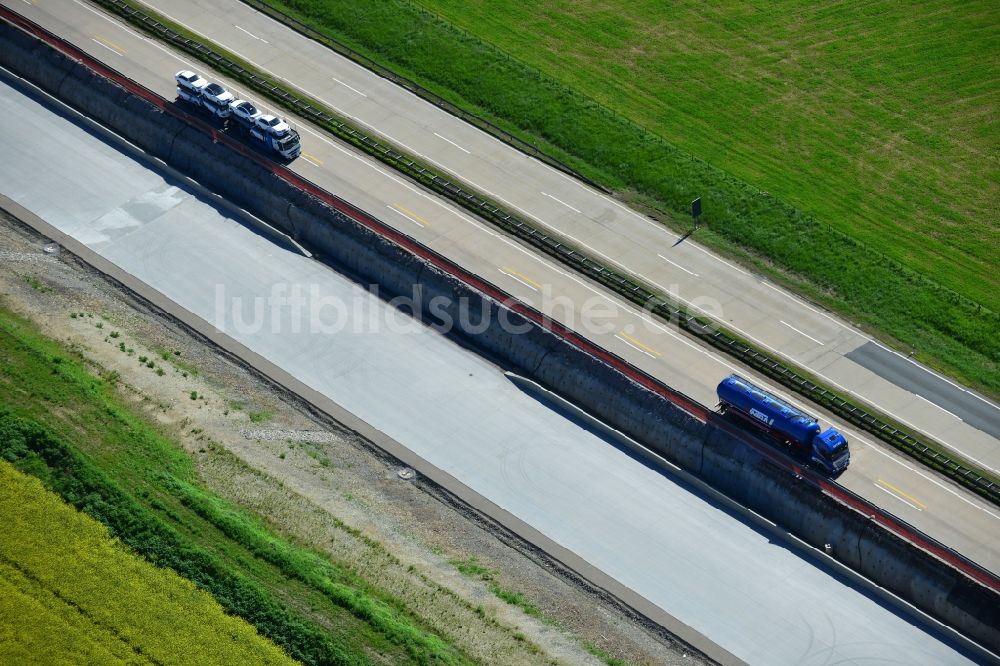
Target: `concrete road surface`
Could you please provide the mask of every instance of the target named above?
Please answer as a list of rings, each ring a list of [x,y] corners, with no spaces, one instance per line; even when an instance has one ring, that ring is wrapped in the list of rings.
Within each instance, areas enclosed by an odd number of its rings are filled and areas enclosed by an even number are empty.
[[[392,309],[360,287],[318,263],[266,240],[177,182],[165,178],[6,85],[0,84],[0,115],[19,118],[20,131],[0,134],[0,187],[4,193],[51,224],[322,393],[704,635],[740,659],[761,664],[824,664],[850,661],[956,664],[967,660],[950,645],[706,499],[627,456],[581,424],[569,420],[514,386],[497,367]],[[310,301],[297,319],[288,307],[256,317],[254,305],[278,285],[315,289],[321,300]],[[332,303],[351,304],[344,316]]]
[[[705,250],[689,239],[675,246],[678,236],[603,195],[530,158],[403,89],[298,34],[236,0],[149,0],[146,4],[292,84],[336,110],[405,149],[441,167],[520,214],[538,222],[671,293],[776,354],[806,368],[826,382],[868,402],[917,431],[927,434],[996,473],[1000,470],[1000,406],[880,344],[851,325]]]
[[[293,169],[491,281],[676,388],[709,406],[716,403],[714,389],[721,377],[738,368],[729,358],[705,349],[673,327],[651,322],[630,304],[553,264],[365,157],[316,132],[307,125],[301,125],[304,155],[293,164]],[[1000,528],[1000,510],[870,438],[825,415],[830,422],[845,431],[851,442],[853,460],[839,482],[993,571],[1000,571],[1000,544],[995,536]],[[182,68],[200,69],[193,62],[141,36],[81,1],[63,0],[50,5],[15,8],[167,98],[175,95],[172,74]],[[801,402],[760,377],[758,381],[795,402]],[[322,66],[322,54],[315,53],[316,65],[297,70],[304,74]],[[908,400],[902,399],[891,406],[902,409]],[[499,151],[507,149],[491,139]]]

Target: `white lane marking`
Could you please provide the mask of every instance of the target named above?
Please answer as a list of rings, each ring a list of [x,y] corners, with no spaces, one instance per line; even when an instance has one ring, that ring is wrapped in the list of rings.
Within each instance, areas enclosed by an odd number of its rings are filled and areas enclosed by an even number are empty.
[[[626,339],[622,337],[617,333],[614,337],[626,345],[637,351],[650,357],[651,358],[655,359],[658,357],[653,354],[645,350],[630,342]]]
[[[467,154],[471,154],[469,150],[465,149],[465,148],[437,132],[434,132],[434,135],[461,150]]]
[[[699,352],[725,367],[733,372],[737,372],[737,368],[724,361],[705,349],[688,341],[681,336],[660,325],[655,322],[650,322],[656,327],[660,329],[665,333],[681,342],[694,350]]]
[[[745,275],[750,276],[750,273],[735,265],[723,259],[706,249],[692,242],[691,244],[685,243],[688,247],[692,247],[707,255],[711,258],[724,264],[736,271]]]
[[[270,43],[266,40],[237,25],[233,27],[235,27],[251,37],[266,44]]]
[[[929,404],[959,420],[963,422],[963,419],[952,412],[937,404],[931,401],[923,396],[919,394],[915,394],[917,398]]]
[[[335,77],[331,77],[334,81],[343,86],[362,96],[367,98],[368,96],[367,94],[340,80]]]
[[[321,167],[322,165],[304,154],[300,154],[303,159],[317,167]]]
[[[437,204],[443,209],[470,224],[476,229],[500,241],[538,263],[543,267],[573,281],[599,297],[606,300],[614,307],[641,318],[644,322],[660,330],[732,371],[737,371],[734,366],[722,360],[712,353],[674,333],[660,323],[636,313],[629,307],[621,304],[581,279],[553,266],[540,257],[492,230],[473,218],[416,189],[363,158],[341,147],[325,137],[307,127],[302,128],[344,154],[361,162],[409,190]],[[880,454],[931,481],[962,500],[996,518],[1000,517],[967,500],[948,488],[897,460],[870,443],[855,435],[854,439],[861,441]],[[829,378],[819,375],[826,381],[835,386],[858,397],[862,397],[852,391],[845,389]],[[896,417],[900,421],[921,432],[916,426]],[[993,469],[970,457],[981,466],[992,471]],[[755,340],[759,344],[770,349],[767,345]]]
[[[72,0],[78,5],[110,23],[119,29],[129,34],[138,40],[149,44],[182,63],[189,69],[195,69],[195,66],[190,62],[180,57],[159,44],[155,40],[148,39],[126,27],[120,23],[100,12],[88,6],[79,0]]]
[[[580,214],[584,214],[580,210],[565,202],[552,195],[548,194],[545,192],[541,192],[541,194],[550,198],[568,208]]]
[[[660,223],[650,219],[635,211],[630,209],[613,198],[599,193],[600,197],[609,203],[617,207],[629,215],[637,218],[646,223],[652,224],[663,233],[675,240],[681,236],[676,234]],[[577,181],[571,179],[563,174],[568,179],[580,186],[587,191],[590,189],[585,185]]]
[[[909,465],[901,461],[894,456],[882,450],[877,446],[860,437],[855,433],[851,432],[852,438],[853,439],[865,444],[873,451],[885,457],[936,485],[969,505],[986,513],[995,519],[1000,520],[1000,515],[995,514],[989,510],[973,502],[954,490],[944,485],[940,482]]]
[[[333,148],[365,165],[406,188],[414,193],[419,195],[431,201],[437,201],[437,199],[426,194],[413,187],[404,181],[385,171],[378,166],[358,155],[342,147],[315,131],[306,126],[302,126],[301,129],[313,135]],[[443,203],[442,207],[447,208]]]
[[[539,290],[538,288],[530,284],[526,281],[513,274],[508,272],[501,268],[498,268],[499,272],[537,293]]]
[[[782,320],[779,320],[781,324],[782,324],[799,334],[805,337],[822,346],[825,346],[824,343],[811,336],[807,334],[795,327]]]
[[[964,452],[952,445],[937,438],[920,427],[904,419],[900,416],[896,414],[892,414],[891,418],[932,439],[935,439],[944,447],[975,463],[980,467],[989,471],[1000,474],[1000,470],[994,468],[969,454]],[[852,391],[849,392],[864,401],[863,397]],[[915,394],[916,397],[922,397]]]
[[[890,490],[877,483],[873,483],[875,487],[890,495],[899,501],[904,503],[916,510],[922,512],[923,510],[919,507],[903,498],[898,495]]]
[[[413,223],[421,228],[425,228],[426,225],[422,223],[416,219],[410,216],[391,205],[386,205],[389,209]]]
[[[409,189],[440,205],[447,210],[451,211],[451,209],[446,206],[442,203],[435,197],[431,197],[423,193],[418,191],[394,177],[386,173],[379,168],[372,165],[358,156],[351,153],[343,149],[338,146],[334,146],[339,150],[354,157],[374,168],[393,180],[402,184]],[[730,324],[726,324],[723,322],[719,322],[724,324],[733,328],[742,335],[750,339],[764,347],[781,356],[785,358],[789,358],[789,360],[794,360],[789,357],[766,344],[761,342],[757,339],[745,332],[735,327]],[[276,74],[270,71],[251,60],[240,54],[236,51],[220,43],[220,45],[242,58],[246,60],[263,71],[270,74],[276,78],[284,80],[284,79]],[[349,114],[341,110],[327,101],[315,95],[304,89],[299,89],[303,92],[310,96],[311,96],[327,105],[331,108],[335,109],[339,112],[353,119],[358,120]],[[857,396],[862,397],[858,394],[845,388],[839,384],[833,381],[814,370],[810,369],[813,374],[825,380],[832,384],[839,389]],[[621,267],[621,266],[618,262],[613,260],[609,257],[603,253],[579,241],[571,236],[567,234],[563,234],[570,238],[579,243],[584,247],[600,255],[606,259],[617,265]],[[708,313],[675,294],[674,297],[680,300],[688,306],[698,310],[710,318],[717,319]],[[166,17],[185,27],[193,32],[198,33],[194,29],[166,13],[160,10],[157,10]],[[671,292],[662,286],[639,273],[636,273],[636,275],[645,280],[665,291],[667,293]],[[415,153],[420,156],[425,158],[440,166],[444,167],[433,160],[431,160],[417,151],[412,151]],[[580,213],[580,211],[557,199],[546,194],[546,196],[549,196],[554,199]],[[908,424],[924,434],[932,437],[937,438],[916,427],[911,424]],[[622,207],[623,209],[635,215],[641,219],[645,220],[645,219],[637,213],[630,211],[626,208]],[[520,208],[514,205],[509,202],[505,202],[524,213],[528,214],[527,212]],[[874,406],[878,407],[877,403],[867,398],[863,398]],[[961,451],[953,447],[948,447],[964,456],[965,454]],[[391,137],[387,136],[383,134],[386,138],[393,142],[400,143]],[[314,135],[319,136],[317,133],[312,131],[307,128],[302,127]],[[319,137],[331,145],[335,145],[333,143],[325,139],[325,137]],[[661,226],[657,223],[653,222],[647,219],[646,221],[653,224],[657,224],[659,228]],[[78,0],[73,0],[78,4],[85,6]],[[401,144],[409,150],[413,150],[403,144]],[[473,183],[469,183],[475,187],[479,187]],[[537,219],[537,216],[532,215],[528,215]],[[361,121],[359,121],[369,127],[371,127]],[[496,197],[502,201],[505,200]],[[495,236],[499,238],[501,236]],[[881,407],[878,408],[882,409]]]
[[[120,57],[124,55],[122,52],[110,46],[95,38],[91,38],[91,41],[119,56]]]
[[[828,314],[821,311],[813,307],[804,301],[792,295],[786,291],[766,281],[761,284],[775,291],[818,315],[825,317],[836,324],[846,329],[850,332],[866,340],[872,340],[870,338],[834,318]]]
[[[975,397],[989,405],[995,409],[1000,410],[1000,406],[976,394],[970,390],[956,383],[914,360],[910,357],[905,355],[882,344],[876,340],[871,340],[879,347],[911,363],[922,370],[935,376],[961,391],[969,394]]]
[[[680,269],[689,274],[697,277],[698,274],[672,261],[666,257],[659,253],[657,256],[674,266]]]

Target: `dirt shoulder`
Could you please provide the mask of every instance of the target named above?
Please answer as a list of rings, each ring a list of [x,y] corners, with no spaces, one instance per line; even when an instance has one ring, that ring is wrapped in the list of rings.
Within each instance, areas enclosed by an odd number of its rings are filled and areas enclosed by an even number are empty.
[[[207,488],[256,512],[284,536],[322,552],[419,609],[429,624],[484,664],[584,663],[695,664],[706,660],[605,593],[593,587],[492,520],[428,480],[401,478],[401,464],[363,437],[273,383],[160,310],[113,282],[0,210],[0,304],[36,322],[51,337],[78,349],[97,374],[117,373],[120,390],[191,454]]]

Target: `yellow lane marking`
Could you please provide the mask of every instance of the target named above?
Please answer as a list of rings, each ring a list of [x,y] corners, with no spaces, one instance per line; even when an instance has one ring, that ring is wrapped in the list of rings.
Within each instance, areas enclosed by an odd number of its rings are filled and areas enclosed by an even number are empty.
[[[92,39],[101,45],[121,55],[127,53],[126,49],[121,47],[107,39],[100,36],[101,35],[97,35]]]
[[[323,161],[317,157],[306,152],[302,152],[301,156],[308,161],[318,167],[323,165]]]
[[[431,225],[428,221],[412,211],[400,205],[390,205],[389,207],[407,219],[421,227],[426,227]]]
[[[916,505],[922,510],[927,508],[928,506],[895,486],[879,478],[878,483],[888,489],[892,491]]]
[[[498,269],[502,273],[528,287],[538,292],[542,287],[542,285],[524,275],[504,266],[503,268]]]
[[[645,354],[654,358],[661,356],[661,353],[622,331],[614,336],[631,347],[632,347]]]

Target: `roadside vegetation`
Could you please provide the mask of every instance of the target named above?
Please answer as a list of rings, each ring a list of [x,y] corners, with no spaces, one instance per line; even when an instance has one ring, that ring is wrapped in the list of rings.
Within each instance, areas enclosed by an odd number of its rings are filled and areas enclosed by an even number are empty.
[[[464,664],[472,661],[445,638],[430,629],[402,600],[374,587],[357,574],[319,554],[279,538],[256,517],[201,487],[189,456],[124,405],[113,384],[91,374],[77,354],[43,337],[31,323],[0,309],[0,456],[37,479],[68,503],[105,525],[110,535],[151,563],[170,569],[212,595],[227,613],[244,619],[293,658],[308,664],[364,664],[369,663]],[[22,548],[31,549],[31,539],[18,539]]]
[[[159,568],[133,554],[120,541],[112,539],[104,525],[67,505],[38,480],[22,473],[0,458],[0,512],[4,517],[4,538],[0,540],[0,663],[130,663],[147,660],[156,663],[177,663],[189,658],[205,664],[294,664],[293,660],[244,621],[226,614],[212,597],[172,571]],[[19,456],[7,445],[5,455]]]
[[[620,3],[547,1],[527,5],[510,1],[381,0],[362,4],[333,0],[267,0],[269,4],[549,152],[641,208],[658,211],[668,224],[686,229],[689,201],[702,195],[706,212],[697,239],[796,289],[939,368],[995,396],[1000,395],[1000,295],[996,247],[1000,247],[996,114],[1000,97],[981,58],[998,36],[1000,10],[994,3],[945,1],[915,8],[887,2],[835,8],[791,0],[756,8],[730,1],[707,10],[702,4]]]

